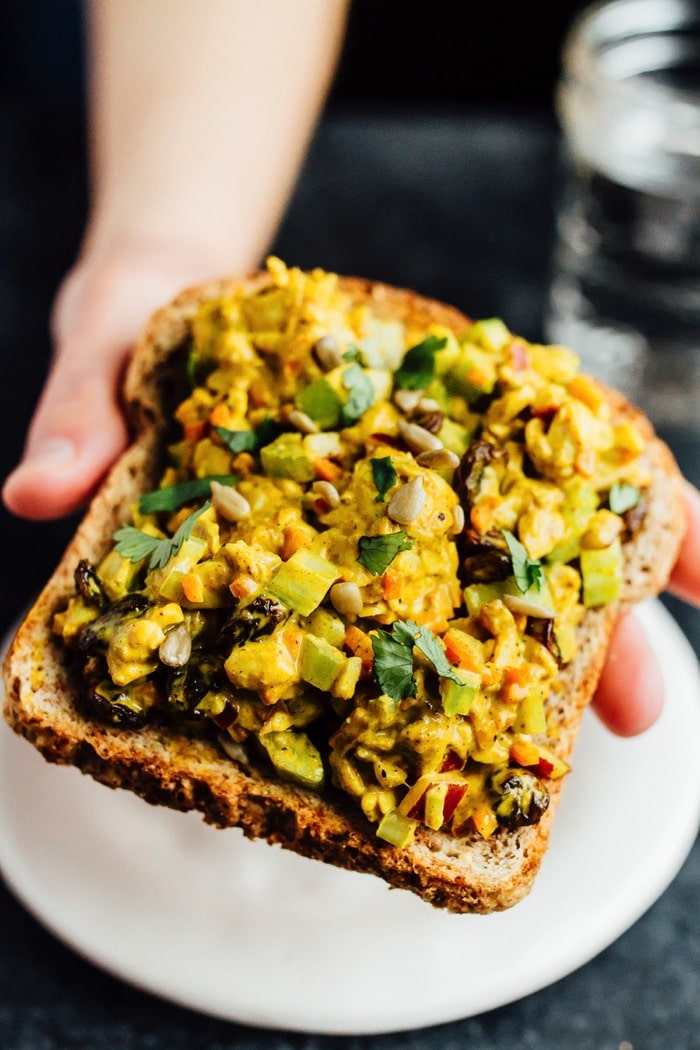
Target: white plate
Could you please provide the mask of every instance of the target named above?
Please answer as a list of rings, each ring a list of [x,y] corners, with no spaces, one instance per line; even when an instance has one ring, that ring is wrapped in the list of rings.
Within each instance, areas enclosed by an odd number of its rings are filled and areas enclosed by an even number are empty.
[[[391,891],[377,878],[337,870],[243,838],[239,831],[218,831],[205,826],[198,816],[149,807],[127,792],[112,792],[72,769],[54,768],[6,728],[0,731],[0,867],[14,892],[42,923],[88,959],[135,985],[209,1015],[253,1025],[320,1033],[361,1034],[403,1030],[465,1018],[516,1000],[558,980],[595,956],[639,918],[674,878],[693,844],[700,822],[700,679],[693,651],[664,607],[653,601],[639,611],[663,667],[667,693],[665,712],[650,732],[632,740],[615,739],[587,714],[547,855],[531,895],[511,911],[487,916],[454,916],[435,910],[406,891]],[[674,769],[673,805],[658,784],[658,770],[671,755]]]

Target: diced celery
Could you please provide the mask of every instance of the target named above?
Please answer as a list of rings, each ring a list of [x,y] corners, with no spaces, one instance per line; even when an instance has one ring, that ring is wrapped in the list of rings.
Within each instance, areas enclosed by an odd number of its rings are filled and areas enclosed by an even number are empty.
[[[268,584],[268,590],[283,603],[304,616],[308,616],[320,605],[329,589],[338,577],[338,570],[332,563],[321,557],[315,555],[302,547],[279,567]]]
[[[506,591],[506,581],[498,581],[493,583],[478,583],[468,585],[464,590],[464,597],[468,612],[470,616],[477,616],[483,604],[498,599],[502,599]]]
[[[622,582],[622,549],[619,539],[605,549],[582,549],[580,557],[581,572],[583,584],[583,605],[588,608],[603,605],[616,600],[620,597]]]
[[[342,402],[336,391],[326,379],[321,378],[316,380],[303,390],[297,398],[297,406],[317,423],[322,430],[331,430],[338,426],[341,416]]]
[[[424,823],[430,828],[438,831],[444,822],[444,807],[449,785],[445,780],[434,784],[428,789],[425,795],[425,800]]]
[[[511,341],[512,336],[509,330],[502,320],[498,318],[481,319],[474,323],[467,333],[467,337],[470,343],[476,343],[487,351],[498,352]]]
[[[179,602],[182,597],[181,582],[183,575],[191,571],[204,555],[207,550],[207,542],[201,539],[192,536],[184,541],[179,551],[170,559],[162,572],[162,579],[158,588],[159,595],[170,600]]]
[[[496,362],[493,355],[482,349],[466,344],[461,347],[459,355],[444,376],[444,380],[447,390],[451,393],[461,395],[470,400],[493,391],[496,381]]]
[[[516,733],[535,734],[545,732],[547,728],[545,712],[545,701],[547,693],[547,687],[539,684],[532,687],[525,698],[520,703],[514,727]]]
[[[396,810],[391,810],[382,819],[377,828],[377,837],[399,848],[403,848],[409,845],[414,837],[417,821],[404,816]]]
[[[462,680],[458,683],[448,678],[440,678],[440,691],[444,713],[449,716],[468,714],[481,684],[481,678],[477,673],[455,668],[454,673]]]
[[[302,434],[298,433],[284,433],[271,443],[260,450],[261,460],[264,473],[270,477],[281,477],[288,478],[301,482],[313,480],[314,472],[311,460],[303,446]]]
[[[438,436],[446,448],[461,457],[465,453],[469,446],[471,441],[471,435],[468,429],[463,425],[455,422],[446,416],[439,431]]]
[[[306,623],[309,633],[324,639],[332,645],[338,648],[342,647],[345,635],[345,625],[340,617],[326,609],[319,606],[311,615]]]
[[[277,772],[282,778],[312,789],[321,789],[324,779],[324,770],[320,754],[305,733],[288,730],[279,732],[261,733],[258,738],[261,745],[268,755]]]
[[[405,333],[403,324],[399,321],[368,318],[366,334],[358,343],[361,353],[362,361],[368,368],[394,371],[398,369],[403,359],[405,352]]]
[[[131,591],[141,568],[141,563],[131,561],[125,558],[115,550],[111,550],[98,565],[97,574],[109,599],[113,601],[118,601]]]
[[[301,676],[303,680],[318,689],[328,693],[348,658],[337,648],[324,639],[310,634],[304,634],[301,655]]]

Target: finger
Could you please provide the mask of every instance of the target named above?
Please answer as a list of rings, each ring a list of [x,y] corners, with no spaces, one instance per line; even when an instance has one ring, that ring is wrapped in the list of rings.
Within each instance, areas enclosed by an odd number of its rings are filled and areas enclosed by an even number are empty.
[[[670,579],[669,590],[675,595],[692,604],[700,605],[700,494],[696,488],[689,483],[685,484],[685,496],[688,519],[688,528],[675,566]]]
[[[66,281],[57,300],[53,326],[57,347],[56,357],[31,425],[21,465],[6,480],[2,495],[7,508],[20,516],[38,520],[60,517],[83,505],[127,442],[127,430],[118,401],[120,379],[130,348],[150,313],[181,286],[181,271],[158,260],[158,265],[138,267],[138,261],[130,260],[126,266],[123,262],[78,267]]]
[[[607,658],[592,705],[603,723],[613,732],[621,736],[633,736],[645,731],[655,722],[661,711],[663,703],[663,683],[660,670],[642,627],[634,615],[630,614],[620,620],[614,630]]]
[[[3,501],[13,513],[35,520],[44,520],[63,516],[78,508],[88,499],[96,484],[125,445],[127,437],[126,427],[117,402],[116,391],[125,351],[84,361],[80,355],[59,353],[37,409],[22,462],[6,480],[3,490]]]

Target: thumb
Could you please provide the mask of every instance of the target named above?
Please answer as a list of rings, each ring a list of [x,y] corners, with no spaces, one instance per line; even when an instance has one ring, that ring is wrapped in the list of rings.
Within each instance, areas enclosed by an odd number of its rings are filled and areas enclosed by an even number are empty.
[[[39,520],[61,517],[83,505],[127,442],[127,428],[120,409],[118,397],[119,381],[132,344],[151,311],[178,288],[172,276],[156,272],[137,274],[108,266],[97,268],[85,265],[74,270],[61,287],[54,312],[55,357],[30,427],[22,461],[5,481],[2,496],[8,509],[19,516]]]

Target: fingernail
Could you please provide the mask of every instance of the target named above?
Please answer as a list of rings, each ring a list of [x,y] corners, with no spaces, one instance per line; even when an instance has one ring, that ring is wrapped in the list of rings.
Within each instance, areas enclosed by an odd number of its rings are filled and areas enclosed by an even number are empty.
[[[76,458],[76,447],[70,440],[63,438],[49,438],[31,446],[17,470],[28,468],[32,470],[54,469],[69,465]]]

